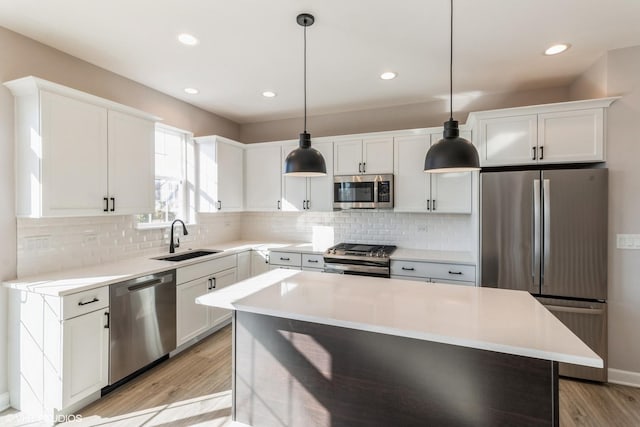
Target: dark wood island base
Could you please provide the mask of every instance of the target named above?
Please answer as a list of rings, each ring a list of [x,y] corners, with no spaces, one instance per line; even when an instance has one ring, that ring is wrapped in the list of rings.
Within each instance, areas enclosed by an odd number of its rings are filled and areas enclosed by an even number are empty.
[[[422,340],[238,311],[234,311],[234,420],[255,427],[417,426],[559,426],[557,362]]]

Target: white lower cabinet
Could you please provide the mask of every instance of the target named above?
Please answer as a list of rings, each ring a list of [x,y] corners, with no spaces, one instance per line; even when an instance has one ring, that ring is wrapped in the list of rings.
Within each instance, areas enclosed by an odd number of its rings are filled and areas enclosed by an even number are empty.
[[[423,281],[434,283],[445,283],[472,286],[475,286],[475,266],[471,265],[442,263],[419,261],[391,260],[391,279],[401,279]]]
[[[176,278],[176,335],[177,347],[200,335],[224,321],[229,317],[229,312],[225,310],[207,307],[196,303],[195,298],[237,282],[237,255],[231,255],[206,261],[177,269]]]
[[[245,251],[237,254],[237,281],[241,281],[251,277],[251,251]]]
[[[269,271],[269,252],[260,250],[251,250],[251,275],[252,277]]]
[[[72,412],[99,398],[101,389],[108,383],[109,333],[109,288],[107,286],[62,297],[49,296],[26,291],[10,290],[9,297],[8,359],[10,400],[11,406],[28,414],[53,419],[60,414]]]
[[[62,327],[63,343],[62,407],[65,408],[78,401],[83,399],[100,390],[108,384],[109,330],[107,324],[108,308],[99,310],[64,321]]]

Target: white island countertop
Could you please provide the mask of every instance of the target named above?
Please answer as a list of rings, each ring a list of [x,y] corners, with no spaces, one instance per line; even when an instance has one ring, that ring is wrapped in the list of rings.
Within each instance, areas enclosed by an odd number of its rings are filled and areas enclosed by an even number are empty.
[[[471,287],[359,276],[305,272],[277,269],[197,298],[198,303],[210,306],[404,337],[529,357],[594,367],[603,367],[603,360],[527,292],[477,287]]]

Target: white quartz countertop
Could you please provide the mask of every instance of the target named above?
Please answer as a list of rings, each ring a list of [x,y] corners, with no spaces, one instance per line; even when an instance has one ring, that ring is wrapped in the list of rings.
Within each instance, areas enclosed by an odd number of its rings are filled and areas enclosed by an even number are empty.
[[[303,242],[245,241],[240,240],[193,248],[193,250],[203,249],[218,250],[223,252],[178,262],[158,260],[154,258],[170,255],[166,253],[130,258],[126,260],[23,277],[2,283],[5,287],[54,296],[62,296],[116,283],[142,276],[185,266],[250,250],[277,251],[322,254],[328,247]],[[471,258],[470,254],[461,252],[409,250],[399,248],[394,253],[391,259],[461,263],[467,263]],[[176,251],[176,255],[187,252],[187,248]]]
[[[475,265],[476,263],[473,256],[470,252],[456,251],[423,250],[415,249],[407,249],[399,248],[394,251],[390,257],[391,260],[417,261],[447,263],[454,264]]]
[[[198,303],[210,306],[393,335],[473,348],[593,367],[603,367],[603,360],[527,292],[510,290],[440,284],[427,284],[420,282],[277,269],[197,298]]]
[[[223,252],[178,262],[158,260],[153,258],[171,255],[166,253],[141,257],[137,257],[126,260],[73,269],[47,273],[4,282],[5,287],[54,296],[62,296],[116,283],[142,276],[185,266],[238,253],[249,250],[286,250],[313,253],[322,253],[326,248],[315,247],[309,243],[250,241],[234,241],[194,248],[194,250],[200,249],[219,250]],[[189,250],[177,250],[175,255],[187,252]]]

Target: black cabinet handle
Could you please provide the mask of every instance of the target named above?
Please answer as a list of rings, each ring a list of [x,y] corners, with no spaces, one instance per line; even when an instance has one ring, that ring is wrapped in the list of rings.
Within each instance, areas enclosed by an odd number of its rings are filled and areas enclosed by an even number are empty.
[[[543,160],[544,156],[544,146],[541,146],[539,147],[540,151],[540,155],[539,159],[542,160]]]
[[[110,327],[110,316],[109,312],[105,312],[106,320],[106,324],[104,326],[105,329],[109,329]]]
[[[428,211],[431,210],[431,199],[428,199],[427,202],[427,209]]]
[[[212,286],[211,289],[215,289],[216,287],[216,278],[214,277],[210,279],[211,281]]]
[[[434,199],[432,199],[432,211],[435,211],[436,209],[436,200]]]
[[[363,173],[366,173],[366,162],[363,162]]]
[[[108,208],[109,202],[108,204],[108,199],[109,198],[105,197],[103,199],[105,203],[105,206],[103,210],[104,212],[108,212]]]
[[[409,271],[413,271],[416,269],[412,267],[404,267],[403,265],[402,270]]]
[[[281,202],[279,199],[277,202],[277,209],[280,210],[281,210]]]
[[[461,275],[464,273],[460,272],[448,271],[449,274],[456,275]]]
[[[536,147],[532,147],[533,155],[532,160],[536,160]]]
[[[360,161],[359,166],[359,173],[362,173],[362,164]]]
[[[217,209],[220,210],[221,210],[221,202],[219,199],[217,202]]]
[[[320,261],[311,259],[307,261],[310,263],[317,263]]]
[[[310,200],[307,200],[306,207],[308,211],[310,208]]]
[[[109,198],[111,199],[112,206],[110,210],[112,212],[116,211],[115,210],[115,198],[113,197]]]
[[[285,261],[290,261],[290,258],[288,257],[284,258],[286,257],[280,257],[280,260]]]
[[[94,297],[91,301],[83,302],[82,301],[78,302],[79,307],[80,306],[84,306],[93,303],[97,302],[100,300],[96,297]]]

